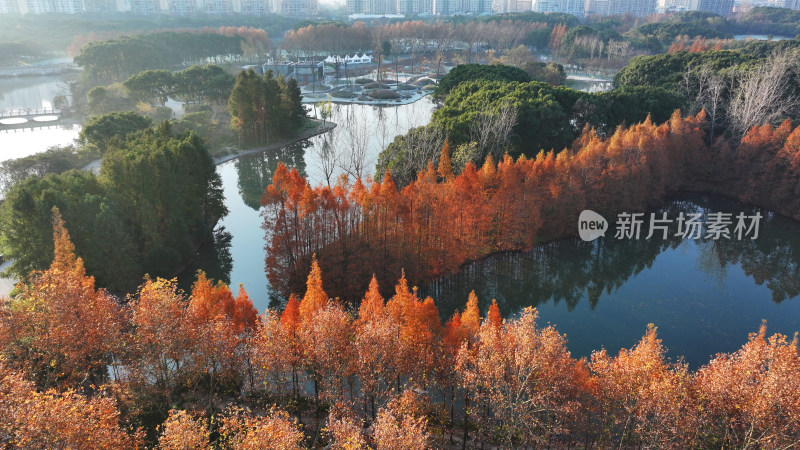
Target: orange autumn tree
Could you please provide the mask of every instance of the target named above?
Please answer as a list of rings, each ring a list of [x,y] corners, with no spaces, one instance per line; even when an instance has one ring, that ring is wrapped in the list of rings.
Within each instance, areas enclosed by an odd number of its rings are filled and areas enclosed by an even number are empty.
[[[280,315],[271,310],[265,311],[256,337],[252,340],[251,346],[257,368],[265,372],[266,377],[272,377],[279,392],[281,391],[286,378],[290,379],[292,396],[300,395],[300,379],[303,361],[303,349],[299,339],[299,333],[301,324],[300,309],[300,303],[293,293],[289,298],[283,311]]]
[[[298,379],[300,375],[301,363],[300,350],[293,345],[298,339],[289,337],[286,327],[282,325],[281,317],[276,311],[269,309],[260,317],[259,324],[254,335],[248,343],[251,358],[257,383],[263,390],[274,392],[281,394],[290,389],[292,396],[298,396],[300,384]]]
[[[202,418],[197,418],[193,417],[185,411],[175,410],[170,410],[168,418],[159,428],[161,433],[159,437],[158,448],[163,450],[206,449],[210,448],[210,433],[208,429],[208,421]]]
[[[235,299],[228,286],[220,281],[215,285],[200,271],[188,301],[188,309],[195,322],[194,327],[197,333],[197,339],[206,344],[199,347],[195,359],[195,372],[202,375],[212,392],[222,389],[237,392],[244,378],[245,356],[248,352],[245,346],[256,326],[257,312],[245,290],[240,286],[238,295]]]
[[[502,324],[503,320],[498,307],[496,299],[493,299],[488,312],[486,320],[492,327],[499,328]]]
[[[446,324],[443,333],[443,344],[444,348],[438,368],[438,375],[439,383],[449,395],[450,401],[450,422],[455,423],[456,390],[459,386],[458,377],[456,370],[456,362],[459,352],[473,352],[480,326],[478,299],[473,289],[469,295],[463,314],[456,310]],[[462,390],[465,404],[470,405],[469,391]],[[465,413],[465,429],[469,419]]]
[[[237,297],[233,297],[232,293],[229,287],[220,280],[215,286],[206,276],[204,272],[199,271],[191,292],[190,307],[193,315],[201,322],[224,319],[229,321],[233,332],[237,334],[247,334],[255,327],[258,313],[248,295],[241,285]]]
[[[351,412],[346,410],[342,411],[335,409],[329,413],[328,423],[325,429],[330,444],[329,448],[333,450],[366,450],[370,448],[367,443],[367,439],[363,432],[363,428],[359,419]]]
[[[655,327],[650,324],[645,335],[635,347],[629,350],[621,349],[617,357],[610,357],[604,349],[592,355],[590,367],[594,376],[594,382],[597,390],[595,394],[598,403],[596,420],[602,423],[600,440],[607,445],[622,446],[637,445],[685,448],[696,445],[695,435],[699,429],[696,415],[690,375],[686,364],[669,364],[664,359],[665,350],[657,336]]]
[[[137,389],[162,396],[167,399],[169,404],[174,403],[178,388],[184,385],[194,374],[195,365],[193,359],[198,347],[207,344],[198,339],[202,334],[189,310],[187,298],[178,290],[176,280],[159,279],[153,280],[147,279],[135,296],[129,296],[132,313],[132,323],[136,330],[126,366],[129,370],[128,378]]]
[[[331,301],[320,309],[314,312],[311,318],[301,326],[299,340],[303,350],[303,364],[306,371],[314,383],[315,398],[322,394],[326,398],[338,398],[341,394],[353,372],[354,357],[353,336],[351,325],[352,319],[339,302]]]
[[[756,447],[767,448],[791,448],[797,445],[800,434],[800,358],[797,335],[790,341],[783,335],[766,336],[766,325],[762,325],[758,333],[752,333],[747,343],[738,351],[732,354],[720,354],[698,371],[695,378],[699,406],[697,415],[700,422],[698,446],[719,445],[734,448]]]
[[[374,437],[376,448],[381,449],[413,450],[429,448],[431,444],[427,426],[427,421],[420,408],[421,398],[412,390],[406,390],[379,411],[374,427]]]
[[[430,296],[423,301],[416,296],[416,286],[413,290],[409,289],[404,270],[395,288],[395,295],[387,302],[386,309],[390,318],[398,324],[397,337],[400,347],[398,355],[395,359],[395,370],[398,376],[397,386],[398,390],[403,377],[408,384],[421,386],[428,382],[433,376],[436,365],[436,356],[439,351],[439,342],[438,338],[441,328],[438,311]]]
[[[316,258],[312,258],[311,268],[307,280],[305,294],[299,304],[288,304],[284,314],[286,326],[284,330],[289,339],[287,350],[296,349],[300,352],[299,356],[303,367],[313,382],[315,398],[319,398],[320,393],[333,398],[343,389],[343,383],[353,372],[352,361],[353,349],[351,344],[353,339],[351,325],[352,319],[338,301],[329,299],[322,286],[322,273]]]
[[[120,428],[120,414],[113,399],[102,397],[86,398],[70,390],[61,393],[50,390],[43,392],[37,392],[34,386],[0,360],[0,445],[4,448],[89,448],[130,449],[142,446],[142,435],[138,433],[130,434]]]
[[[299,310],[301,321],[305,322],[311,319],[316,311],[325,307],[328,302],[329,298],[323,289],[322,284],[322,273],[315,255],[312,258],[311,268],[306,283],[306,291],[299,305]]]
[[[256,312],[246,292],[241,288],[236,299],[223,283],[215,284],[200,273],[191,295],[187,296],[177,288],[177,280],[147,279],[135,295],[130,295],[131,322],[135,329],[127,363],[128,377],[138,391],[155,393],[170,401],[178,391],[187,388],[212,396],[222,393],[237,393],[244,381],[248,341],[256,326]]]
[[[249,410],[235,407],[228,410],[225,415],[220,421],[220,440],[226,448],[249,450],[265,449],[288,450],[298,450],[303,448],[304,436],[297,423],[285,411],[275,408],[270,410],[265,414],[255,414]]]
[[[14,365],[34,377],[40,387],[81,387],[85,389],[101,384],[107,375],[107,367],[114,362],[124,346],[123,332],[125,317],[116,300],[103,290],[96,289],[93,277],[86,275],[82,259],[76,256],[68,231],[58,209],[53,208],[54,261],[48,270],[32,274],[30,283],[19,285],[20,293],[13,299],[0,299],[0,352]]]
[[[399,375],[396,360],[402,348],[398,339],[400,332],[400,323],[388,314],[384,300],[380,293],[377,279],[373,276],[368,289],[361,302],[357,317],[353,324],[355,337],[354,346],[355,353],[354,357],[355,371],[361,386],[364,403],[363,411],[366,419],[370,405],[373,421],[376,416],[376,396],[379,404],[392,388]]]
[[[263,197],[268,244],[267,270],[272,283],[285,295],[302,290],[300,282],[312,253],[331,276],[325,288],[331,297],[358,298],[366,288],[373,273],[381,285],[390,286],[396,273],[404,266],[410,282],[419,284],[439,275],[456,271],[464,263],[497,251],[528,249],[541,240],[574,235],[578,213],[588,207],[610,217],[621,211],[644,210],[670,193],[707,178],[706,169],[719,152],[705,146],[705,112],[684,119],[677,110],[668,122],[656,125],[650,120],[617,129],[605,139],[587,127],[571,148],[557,152],[542,152],[534,158],[521,157],[515,160],[507,156],[497,163],[488,157],[479,168],[469,162],[456,177],[448,165],[448,144],[443,145],[437,169],[432,162],[401,190],[387,171],[379,181],[343,180],[335,187],[312,188],[295,170],[279,167]]]
[[[551,326],[541,329],[536,326],[537,311],[533,308],[526,308],[518,319],[506,322],[500,329],[485,321],[480,328],[475,351],[470,351],[465,342],[458,353],[456,369],[462,386],[476,403],[471,410],[484,433],[493,429],[497,433],[489,437],[505,446],[514,447],[544,440],[564,438],[577,431],[570,428],[581,413],[582,395],[585,391],[589,375],[584,361],[575,361],[566,348],[566,339]]]

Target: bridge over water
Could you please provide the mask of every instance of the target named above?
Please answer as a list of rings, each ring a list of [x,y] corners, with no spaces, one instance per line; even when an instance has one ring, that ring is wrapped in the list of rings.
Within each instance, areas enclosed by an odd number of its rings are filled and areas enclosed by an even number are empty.
[[[31,119],[38,116],[61,115],[61,109],[58,109],[50,107],[38,107],[36,108],[15,108],[3,110],[0,110],[0,120],[24,118],[27,119]]]
[[[73,63],[64,63],[62,64],[53,64],[41,65],[37,64],[26,66],[17,66],[0,68],[0,77],[36,76],[59,75],[64,73],[73,72],[80,70],[78,66]]]
[[[65,117],[70,115],[71,111],[52,108],[50,107],[41,107],[39,108],[18,108],[0,111],[0,131],[24,128],[34,128],[50,126],[59,124]]]

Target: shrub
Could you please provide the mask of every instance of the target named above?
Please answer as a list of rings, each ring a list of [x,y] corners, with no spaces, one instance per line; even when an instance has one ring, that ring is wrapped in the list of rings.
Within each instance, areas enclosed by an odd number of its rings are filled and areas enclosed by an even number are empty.
[[[397,99],[401,96],[396,92],[391,90],[385,89],[374,89],[368,93],[368,97],[369,96],[375,99]]]
[[[389,87],[388,85],[381,83],[376,82],[372,82],[372,83],[365,84],[364,87],[366,89],[388,89]]]

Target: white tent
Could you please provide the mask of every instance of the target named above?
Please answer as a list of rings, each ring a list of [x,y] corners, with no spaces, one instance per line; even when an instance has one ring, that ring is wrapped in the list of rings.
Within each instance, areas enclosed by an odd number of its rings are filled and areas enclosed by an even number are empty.
[[[344,63],[345,61],[341,56],[337,55],[330,55],[323,61],[326,63],[331,64],[340,63]]]
[[[346,55],[343,57],[339,55],[329,55],[326,59],[325,57],[324,63],[329,64],[366,64],[372,62],[372,56],[365,54],[367,53],[361,54],[356,53],[351,56],[350,55]]]

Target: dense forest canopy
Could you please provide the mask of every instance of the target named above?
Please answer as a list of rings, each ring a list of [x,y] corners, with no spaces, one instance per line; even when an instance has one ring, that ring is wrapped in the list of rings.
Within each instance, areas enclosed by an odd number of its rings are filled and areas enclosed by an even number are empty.
[[[524,81],[530,77],[518,68],[499,65],[486,66],[466,65],[456,67],[443,77],[436,92],[442,92],[444,99],[440,108],[435,111],[429,125],[412,130],[405,135],[399,136],[380,154],[375,178],[380,179],[388,168],[400,188],[415,179],[418,172],[424,170],[429,160],[437,160],[445,137],[451,146],[454,171],[458,174],[468,161],[480,166],[489,154],[497,161],[506,153],[515,156],[523,154],[533,158],[542,150],[560,150],[569,147],[587,125],[602,135],[611,134],[618,125],[638,123],[650,116],[652,120],[660,122],[667,120],[674,110],[685,104],[681,94],[659,87],[636,86],[616,89],[607,92],[589,93],[536,81]]]
[[[668,360],[656,327],[649,325],[639,343],[614,355],[599,349],[588,359],[575,359],[566,348],[566,338],[552,325],[540,326],[536,309],[527,308],[514,318],[503,319],[496,302],[470,294],[463,307],[443,323],[432,298],[421,299],[402,274],[389,298],[382,297],[379,284],[373,277],[357,311],[348,311],[339,300],[330,300],[324,286],[329,278],[313,260],[303,296],[291,296],[283,310],[269,310],[259,317],[244,289],[235,295],[226,284],[216,283],[201,272],[191,289],[184,294],[171,280],[149,279],[122,305],[95,284],[86,272],[58,210],[53,211],[54,258],[48,269],[34,274],[16,298],[0,301],[0,432],[7,445],[41,447],[92,445],[105,448],[128,448],[147,445],[162,448],[297,448],[330,445],[334,448],[440,448],[454,442],[520,447],[545,440],[552,445],[657,446],[669,442],[681,447],[791,446],[798,438],[800,363],[797,344],[781,334],[767,336],[765,324],[736,353],[715,355],[707,364],[692,372],[685,363]]]
[[[192,33],[160,32],[142,35],[126,36],[105,41],[90,43],[83,47],[80,54],[75,57],[75,62],[84,69],[84,74],[91,82],[104,82],[123,81],[134,74],[151,69],[177,68],[190,63],[204,62],[205,58],[221,55],[242,55],[242,37],[208,33],[197,34]]]
[[[503,154],[535,156],[540,150],[560,150],[569,147],[586,125],[602,136],[610,135],[618,125],[638,123],[648,117],[657,122],[665,121],[676,107],[688,114],[695,114],[704,108],[710,119],[709,141],[724,133],[740,139],[751,127],[767,123],[776,125],[785,119],[800,117],[800,67],[797,62],[798,39],[773,42],[753,42],[735,50],[680,51],[667,54],[634,57],[614,78],[614,89],[607,92],[589,93],[538,82],[525,82],[529,75],[518,68],[499,65],[484,66],[471,64],[457,66],[442,78],[435,92],[441,104],[434,114],[430,124],[397,137],[379,156],[375,177],[380,179],[387,168],[401,187],[411,182],[430,160],[436,160],[446,137],[453,149],[453,167],[457,174],[469,160],[480,166],[488,154],[499,160]]]
[[[77,149],[68,146],[0,165],[5,200],[0,207],[0,249],[22,281],[12,298],[0,298],[0,446],[27,448],[83,447],[124,448],[420,448],[452,446],[561,447],[789,448],[800,441],[800,360],[797,341],[759,329],[736,353],[716,355],[698,370],[668,359],[655,327],[649,325],[639,343],[614,355],[603,349],[576,360],[555,326],[540,326],[535,308],[514,311],[471,293],[450,318],[439,315],[441,304],[413,287],[497,251],[528,249],[544,241],[574,235],[578,212],[589,207],[607,216],[659,206],[668,194],[685,189],[723,194],[800,220],[800,144],[797,40],[738,44],[725,37],[742,30],[796,30],[796,11],[756,8],[733,21],[700,11],[672,15],[663,23],[640,24],[632,17],[589,19],[582,26],[573,15],[533,13],[374,23],[307,23],[271,16],[247,22],[261,29],[176,30],[121,37],[123,28],[152,31],[157,23],[223,27],[241,17],[121,19],[90,26],[113,40],[86,35],[73,41],[86,47],[78,60],[92,82],[117,83],[88,91],[89,120],[81,131]],[[271,44],[264,29],[290,29],[283,46],[297,55],[374,50],[383,58],[428,51],[439,65],[465,43],[467,63],[475,48],[504,51],[498,62],[522,61],[533,55],[526,45],[593,66],[624,63],[632,54],[670,50],[665,55],[637,57],[615,77],[613,91],[592,94],[558,86],[564,67],[537,64],[458,66],[441,79],[437,94],[441,103],[430,124],[400,136],[382,153],[376,180],[341,177],[338,184],[312,187],[303,176],[303,148],[288,149],[297,167],[289,170],[272,155],[236,165],[247,206],[262,209],[267,240],[266,276],[286,303],[259,316],[246,292],[199,272],[187,290],[167,278],[188,266],[226,212],[218,173],[200,135],[220,110],[244,143],[263,144],[294,135],[306,125],[298,82],[248,70],[235,77],[205,59],[222,55],[263,57]],[[744,272],[771,285],[776,301],[798,293],[797,268],[784,240],[746,242],[757,249],[717,247],[715,256],[731,261],[752,250]],[[623,252],[642,253],[648,262],[669,242],[642,241],[611,256],[593,247],[586,255],[623,280],[635,272]],[[63,43],[77,31],[60,17],[44,17],[36,27],[27,17],[7,25],[0,17],[0,36],[50,27]],[[557,292],[569,303],[587,282],[585,268],[561,268],[542,260],[547,279],[571,279]],[[189,112],[179,120],[160,123],[123,109],[163,110],[167,97],[184,101]],[[52,41],[39,49],[23,43],[0,46],[5,55],[42,54],[53,47]],[[762,257],[788,262],[778,273],[763,274]],[[93,155],[104,155],[99,174],[79,170]],[[274,176],[266,192],[253,188],[263,182],[264,166]]]
[[[792,37],[800,33],[800,12],[790,9],[765,6],[759,6],[753,8],[741,18],[736,21],[734,28],[738,33],[754,33]]]
[[[121,34],[132,34],[179,29],[197,29],[207,27],[251,27],[264,30],[273,38],[280,38],[284,32],[297,23],[297,19],[274,15],[256,17],[236,14],[226,15],[210,15],[187,17],[170,16],[140,17],[125,14],[97,16],[90,14],[68,16],[62,15],[34,15],[18,16],[10,15],[0,15],[0,41],[19,41],[35,37],[38,44],[48,51],[62,52],[71,47],[77,46],[76,50],[88,40],[107,39],[117,37]]]
[[[275,77],[269,69],[264,76],[257,75],[253,70],[241,71],[237,76],[228,101],[228,109],[231,119],[231,126],[246,142],[260,145],[273,142],[278,139],[294,136],[306,122],[307,111],[302,104],[302,95],[296,79],[291,78],[287,81],[283,76]]]
[[[201,140],[193,133],[177,136],[172,135],[168,122],[109,141],[98,177],[88,171],[70,171],[28,178],[10,188],[0,209],[0,244],[6,257],[14,261],[9,271],[17,277],[26,277],[31,271],[45,269],[52,258],[51,209],[56,205],[72,228],[72,234],[76,247],[83,257],[88,271],[96,277],[100,285],[122,293],[136,286],[144,274],[171,276],[186,262],[193,259],[198,248],[213,239],[212,228],[227,211],[223,203],[220,180],[213,162]]]

